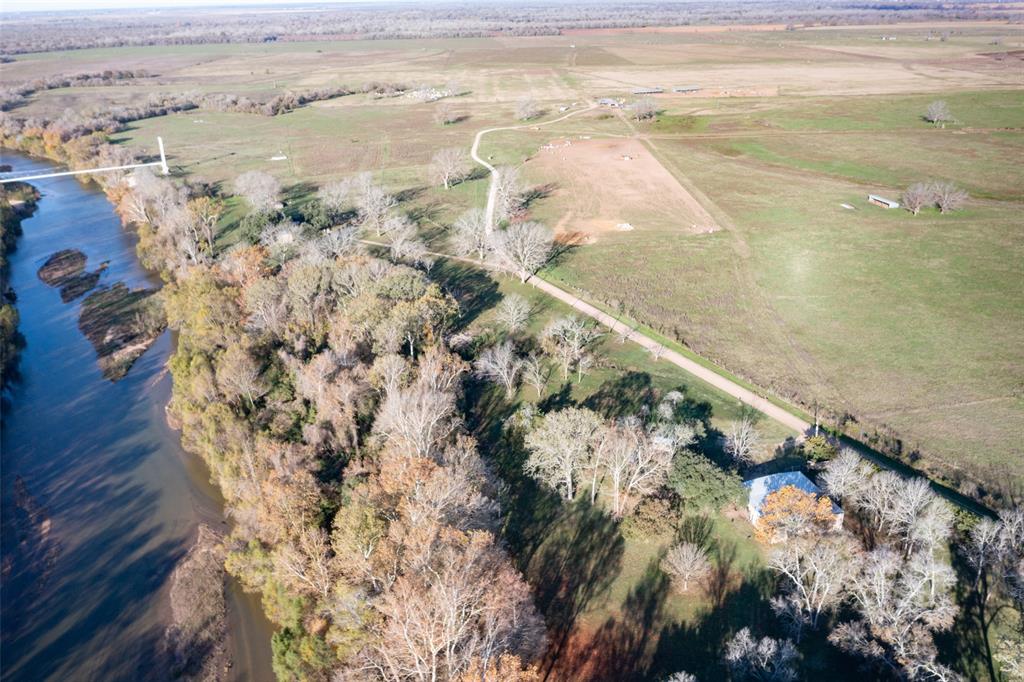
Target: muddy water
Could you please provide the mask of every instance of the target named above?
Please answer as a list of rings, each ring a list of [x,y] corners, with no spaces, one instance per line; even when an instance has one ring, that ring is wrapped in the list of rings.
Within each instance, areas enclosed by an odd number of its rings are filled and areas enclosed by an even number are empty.
[[[20,377],[6,394],[0,439],[2,499],[2,645],[0,663],[3,680],[163,680],[170,676],[156,664],[156,652],[170,611],[167,596],[170,573],[191,545],[199,522],[223,529],[221,501],[202,462],[181,450],[178,435],[167,427],[163,413],[170,394],[170,379],[164,368],[174,340],[166,332],[119,383],[111,383],[101,377],[92,347],[77,328],[80,300],[64,305],[57,290],[44,285],[35,274],[47,257],[58,249],[73,248],[86,253],[90,270],[109,260],[101,285],[122,281],[133,287],[158,285],[136,262],[134,237],[122,228],[104,194],[69,177],[34,182],[43,195],[36,214],[23,222],[24,233],[10,258],[11,283],[18,296],[22,332],[26,340],[19,365]],[[232,584],[229,590],[229,649],[233,660],[232,677],[239,680],[270,680],[270,627],[255,601]],[[12,164],[16,170],[41,172],[51,167],[44,162],[4,152],[0,162]]]

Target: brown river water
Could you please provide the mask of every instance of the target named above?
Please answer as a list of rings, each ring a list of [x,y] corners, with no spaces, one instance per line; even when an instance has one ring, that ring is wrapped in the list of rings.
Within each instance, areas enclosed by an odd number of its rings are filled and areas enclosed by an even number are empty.
[[[92,347],[76,327],[81,299],[63,304],[58,291],[42,283],[35,274],[49,254],[69,247],[86,253],[89,271],[109,260],[99,285],[122,281],[133,287],[160,285],[135,259],[135,237],[123,227],[103,193],[70,177],[34,181],[42,196],[36,214],[23,221],[23,232],[9,261],[25,341],[16,378],[5,394],[0,439],[2,582],[0,586],[0,676],[4,680],[162,680],[170,677],[156,656],[169,615],[169,578],[175,566],[192,545],[200,522],[225,531],[221,500],[202,461],[181,449],[178,434],[167,426],[164,412],[172,384],[164,366],[173,348],[172,334],[165,333],[121,381],[112,384],[101,376]],[[231,581],[228,590],[228,644],[232,680],[272,680],[270,645],[271,628],[257,602]],[[19,171],[59,170],[47,162],[4,151],[0,161]]]

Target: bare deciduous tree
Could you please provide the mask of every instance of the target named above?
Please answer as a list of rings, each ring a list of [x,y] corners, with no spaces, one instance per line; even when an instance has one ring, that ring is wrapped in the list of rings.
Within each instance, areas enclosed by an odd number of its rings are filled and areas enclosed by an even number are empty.
[[[188,209],[192,214],[199,225],[204,239],[204,248],[207,253],[212,253],[217,225],[224,211],[223,202],[208,196],[201,196],[188,201]]]
[[[744,627],[730,640],[726,643],[725,660],[735,680],[755,680],[763,682],[791,682],[797,679],[796,666],[800,658],[799,652],[790,640],[778,640],[767,637],[757,640],[751,634],[749,628]]]
[[[945,213],[959,209],[963,207],[969,197],[968,193],[952,183],[946,182],[937,182],[932,187],[934,200],[941,213]]]
[[[456,147],[440,149],[433,155],[429,169],[431,180],[443,186],[447,191],[452,185],[461,181],[468,174],[468,157],[463,149]]]
[[[613,515],[621,518],[629,508],[631,499],[649,494],[665,483],[675,451],[671,443],[661,439],[652,439],[638,418],[628,418],[610,426],[603,427],[596,438],[594,470],[600,468],[607,478],[611,491],[611,510]],[[596,479],[592,485],[596,489]]]
[[[725,441],[725,450],[737,465],[745,465],[753,462],[753,453],[760,443],[760,435],[756,429],[752,418],[748,415],[744,415],[741,419],[731,422]]]
[[[348,204],[352,194],[353,189],[351,181],[347,180],[339,180],[327,183],[318,190],[317,197],[323,206],[330,212],[335,213],[339,213],[345,209]]]
[[[522,297],[515,294],[510,294],[505,296],[497,307],[496,312],[496,319],[511,333],[516,333],[523,330],[529,322],[530,314],[530,304]]]
[[[249,171],[238,176],[235,180],[234,185],[235,193],[243,197],[255,212],[269,213],[276,207],[281,189],[280,182],[270,174],[260,171]]]
[[[274,551],[272,559],[278,574],[283,577],[287,585],[300,594],[309,594],[325,600],[334,589],[340,577],[338,569],[332,558],[330,542],[326,533],[321,528],[302,526],[297,534],[295,540],[281,544]]]
[[[407,388],[398,388],[388,392],[378,412],[374,427],[387,438],[421,457],[427,457],[445,440],[451,435],[457,426],[455,402],[452,395],[415,384]]]
[[[930,103],[926,109],[924,116],[925,120],[934,124],[934,125],[944,127],[946,123],[952,122],[955,120],[947,104],[943,99]]]
[[[601,335],[597,328],[589,324],[584,320],[575,316],[554,319],[546,328],[543,333],[543,341],[549,352],[557,358],[561,364],[563,379],[568,379],[570,370],[575,367],[579,370],[579,364],[581,360],[588,352],[590,348]]]
[[[434,264],[434,260],[429,251],[426,243],[421,239],[417,238],[417,230],[411,223],[403,228],[391,232],[391,241],[389,248],[392,259],[397,262],[406,262],[429,271]]]
[[[216,372],[217,382],[224,394],[229,397],[244,397],[248,402],[251,409],[255,409],[255,400],[266,394],[270,389],[270,384],[264,379],[261,366],[253,358],[248,348],[238,343],[234,343],[227,346],[217,363]]]
[[[446,126],[458,122],[461,117],[452,103],[444,100],[440,100],[435,107],[433,116],[436,123]]]
[[[903,206],[914,215],[917,215],[921,209],[934,203],[935,199],[933,184],[929,183],[918,182],[911,185],[903,192],[901,199]]]
[[[515,115],[517,119],[524,121],[532,120],[537,117],[542,113],[540,107],[533,99],[527,98],[523,98],[518,101],[516,105]]]
[[[453,225],[450,241],[457,255],[464,256],[473,256],[482,261],[488,257],[493,247],[493,241],[488,231],[485,213],[483,209],[475,208],[467,211],[460,216]]]
[[[306,241],[302,233],[302,227],[290,220],[286,219],[272,225],[267,226],[263,231],[260,237],[260,243],[267,248],[272,257],[282,262],[292,258],[300,252]]]
[[[244,290],[243,298],[248,315],[247,326],[251,329],[258,331],[264,331],[275,336],[281,335],[287,322],[288,312],[288,304],[285,294],[283,282],[276,278],[260,278]]]
[[[661,563],[661,568],[671,579],[677,590],[684,592],[688,591],[690,582],[701,578],[706,575],[710,567],[706,550],[698,545],[686,541],[675,545],[669,549]]]
[[[521,207],[524,189],[518,168],[510,166],[500,166],[495,169],[493,182],[496,182],[496,192],[495,213],[498,220],[508,219],[518,211]]]
[[[540,223],[535,222],[516,223],[502,231],[494,233],[496,254],[508,269],[518,274],[523,283],[538,270],[547,263],[552,251],[554,239],[550,230]]]
[[[505,388],[506,398],[512,399],[523,367],[522,361],[518,356],[513,345],[509,340],[504,343],[485,349],[474,364],[475,373],[479,377],[497,383]]]
[[[771,553],[768,566],[785,578],[786,596],[785,601],[794,605],[802,618],[812,628],[816,628],[821,614],[837,606],[842,597],[845,582],[849,574],[853,548],[846,538],[841,536],[824,538],[818,537],[811,541],[801,540],[786,543]],[[784,602],[780,601],[776,611],[782,610]]]
[[[873,472],[871,466],[858,454],[847,448],[842,448],[838,455],[825,464],[825,470],[821,477],[824,489],[831,497],[849,503],[854,506],[859,506],[866,490]]]
[[[684,671],[680,671],[670,675],[662,680],[661,682],[698,682],[698,678],[692,674]]]
[[[578,408],[567,408],[545,416],[538,425],[527,434],[525,443],[531,452],[524,466],[525,472],[547,485],[559,491],[564,499],[573,500],[577,489],[576,483],[582,469],[589,459],[594,437],[601,425],[599,417],[590,410]]]
[[[460,543],[450,542],[438,549],[436,558],[422,569],[399,577],[391,590],[384,594],[377,607],[382,616],[379,636],[370,643],[369,665],[383,680],[456,680],[474,664],[487,668],[488,662],[504,654],[512,654],[526,661],[534,659],[543,647],[543,622],[532,603],[529,587],[515,571],[487,533],[476,532]]]
[[[829,637],[830,641],[846,652],[866,658],[908,679],[954,679],[949,670],[935,661],[936,651],[932,633],[950,628],[957,613],[949,594],[949,587],[955,579],[951,567],[931,557],[918,554],[907,559],[883,546],[857,559],[848,583],[853,606],[861,614],[861,620],[845,623],[836,628]]]
[[[201,234],[203,227],[195,214],[183,206],[179,206],[167,212],[162,222],[158,235],[169,246],[168,253],[177,255],[179,261],[173,265],[180,267],[196,264],[205,261],[207,257],[203,245]]]
[[[309,242],[309,248],[314,249],[320,258],[326,261],[332,261],[341,257],[355,254],[361,252],[362,246],[359,241],[358,229],[354,227],[338,228],[328,230],[315,239]]]
[[[982,518],[971,530],[968,542],[964,548],[968,561],[975,570],[977,575],[976,583],[982,579],[990,565],[996,562],[1000,549],[1000,536],[1002,528],[1000,522],[987,518]]]
[[[536,390],[538,398],[542,397],[550,376],[550,372],[542,359],[535,354],[530,354],[523,360],[523,375],[524,381]]]
[[[357,198],[357,206],[363,227],[374,231],[378,237],[383,235],[385,224],[390,212],[397,204],[397,200],[381,187],[371,182],[367,185],[364,180]]]
[[[638,121],[644,121],[654,118],[658,110],[657,104],[652,98],[644,97],[634,102],[631,106],[634,118]]]

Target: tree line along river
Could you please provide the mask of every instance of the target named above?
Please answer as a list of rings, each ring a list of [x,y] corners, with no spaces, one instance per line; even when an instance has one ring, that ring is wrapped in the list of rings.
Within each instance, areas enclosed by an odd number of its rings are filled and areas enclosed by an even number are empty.
[[[17,295],[25,346],[21,351],[17,374],[5,395],[0,438],[2,498],[2,646],[0,664],[3,680],[145,680],[171,677],[157,656],[171,612],[168,595],[171,572],[193,544],[199,522],[224,530],[222,502],[202,461],[181,449],[178,434],[167,426],[164,409],[170,396],[170,378],[164,367],[175,342],[168,331],[138,360],[126,377],[114,384],[102,377],[93,347],[77,328],[81,299],[63,304],[58,290],[41,282],[36,272],[51,254],[62,249],[76,249],[87,255],[89,270],[107,261],[99,286],[121,281],[132,287],[159,286],[159,280],[142,268],[136,259],[134,234],[124,228],[101,190],[68,177],[33,181],[42,195],[36,213],[22,222],[23,233],[10,257],[10,283]],[[255,599],[228,582],[228,649],[232,680],[271,680],[270,626]],[[47,162],[3,150],[0,162],[25,172],[60,170]]]

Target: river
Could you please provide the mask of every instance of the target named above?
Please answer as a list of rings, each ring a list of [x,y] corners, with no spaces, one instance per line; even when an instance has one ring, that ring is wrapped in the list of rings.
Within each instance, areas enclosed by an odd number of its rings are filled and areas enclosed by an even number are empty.
[[[26,343],[20,356],[19,375],[6,395],[0,437],[2,500],[2,644],[0,664],[3,680],[150,680],[170,677],[156,662],[156,652],[169,617],[168,580],[175,566],[193,544],[199,522],[224,530],[221,498],[209,481],[204,463],[181,449],[178,434],[167,426],[164,411],[172,386],[164,365],[173,349],[172,334],[165,333],[121,381],[112,384],[101,376],[93,348],[77,327],[81,299],[64,305],[58,292],[37,279],[37,270],[51,253],[69,247],[86,253],[89,271],[109,260],[100,285],[122,281],[133,287],[160,285],[136,260],[134,235],[124,229],[103,193],[70,177],[33,181],[43,196],[34,215],[23,221],[23,233],[10,257],[11,277]],[[254,597],[244,594],[232,580],[228,588],[228,649],[233,661],[232,680],[272,680],[269,624]],[[53,164],[4,151],[0,161],[20,171],[46,172]]]

